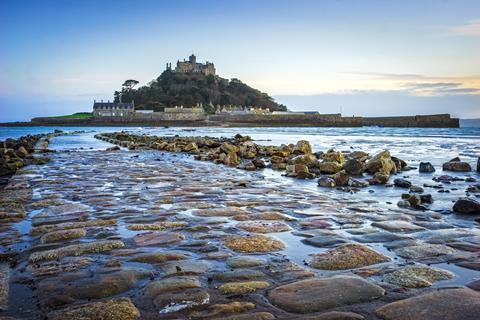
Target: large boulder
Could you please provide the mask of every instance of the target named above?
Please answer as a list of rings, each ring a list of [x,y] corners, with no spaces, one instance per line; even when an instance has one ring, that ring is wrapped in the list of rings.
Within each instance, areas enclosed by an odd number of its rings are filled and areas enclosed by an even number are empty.
[[[453,159],[448,162],[444,163],[442,167],[444,171],[464,172],[468,172],[472,170],[470,164],[465,162],[462,162],[458,157]]]
[[[365,163],[361,161],[356,159],[349,159],[344,163],[344,167],[345,171],[351,175],[362,175],[362,174],[366,169]]]
[[[346,171],[345,170],[341,170],[332,176],[332,177],[335,182],[336,186],[344,186],[348,185],[348,184],[350,177]]]
[[[322,156],[323,160],[327,162],[336,162],[342,164],[345,162],[343,154],[339,151],[335,151],[331,150],[332,151],[329,151]]]
[[[420,162],[419,167],[419,172],[422,173],[430,173],[435,172],[435,168],[433,166],[430,162]]]
[[[293,153],[296,154],[312,154],[312,150],[311,146],[309,142],[305,140],[302,140],[298,141],[293,150]]]
[[[240,164],[240,159],[236,152],[229,152],[223,160],[223,163],[228,166],[236,166]]]
[[[343,169],[341,168],[343,167],[341,163],[330,161],[326,161],[328,162],[320,162],[318,165],[321,173],[333,174],[338,172]]]
[[[305,154],[301,155],[298,155],[291,159],[291,163],[296,164],[301,164],[306,165],[310,167],[316,164],[317,160],[315,156],[312,154]]]
[[[372,174],[374,174],[378,172],[389,175],[396,170],[396,166],[394,162],[392,160],[390,154],[388,150],[384,150],[376,155],[366,163],[366,167],[368,172]]]
[[[440,319],[457,320],[476,320],[480,314],[480,293],[474,291],[466,288],[455,288],[453,289],[442,289],[391,303],[384,306],[376,310],[376,314],[381,318],[387,320],[436,320]]]
[[[480,203],[477,201],[473,199],[467,198],[460,198],[462,199],[457,200],[453,207],[453,211],[458,213],[469,214],[480,214]]]
[[[335,276],[335,277],[311,279],[296,282],[278,287],[271,291],[269,296],[272,303],[277,306],[287,311],[302,314],[323,311],[338,307],[342,307],[354,304],[371,301],[384,295],[385,291],[380,287],[367,281],[357,277],[345,276]]]

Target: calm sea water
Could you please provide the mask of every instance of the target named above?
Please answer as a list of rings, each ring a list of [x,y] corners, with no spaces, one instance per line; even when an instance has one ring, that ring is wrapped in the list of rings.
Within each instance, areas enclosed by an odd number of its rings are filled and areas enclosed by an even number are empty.
[[[18,137],[28,134],[47,133],[57,129],[68,131],[85,131],[85,133],[77,135],[73,138],[69,137],[60,137],[55,139],[56,148],[90,148],[97,149],[105,147],[105,143],[93,138],[94,134],[101,132],[110,132],[124,130],[137,133],[164,136],[178,135],[185,136],[202,135],[230,137],[238,133],[249,135],[260,144],[279,145],[283,143],[294,143],[299,140],[309,140],[315,151],[323,151],[333,148],[340,150],[361,150],[373,153],[388,148],[393,154],[403,159],[413,161],[430,161],[436,166],[456,156],[460,156],[465,161],[471,162],[472,166],[476,163],[476,159],[480,154],[480,128],[458,128],[454,129],[418,128],[385,128],[371,127],[349,128],[196,128],[192,129],[177,127],[173,128],[153,127],[48,127],[0,127],[0,141],[10,137]]]

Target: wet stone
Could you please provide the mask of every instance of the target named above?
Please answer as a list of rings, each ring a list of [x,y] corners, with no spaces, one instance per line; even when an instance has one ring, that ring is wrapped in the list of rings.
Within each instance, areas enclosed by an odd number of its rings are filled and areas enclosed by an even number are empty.
[[[421,227],[409,222],[400,220],[387,220],[389,221],[384,221],[376,222],[372,223],[372,226],[381,228],[389,231],[396,232],[416,232],[425,230],[425,228]]]
[[[255,304],[250,302],[238,301],[234,301],[234,302],[210,305],[206,310],[202,311],[197,311],[190,313],[190,317],[194,319],[211,319],[215,317],[228,316],[226,315],[237,313],[246,312],[251,310],[255,308]]]
[[[447,247],[448,246],[437,244],[419,244],[417,245],[399,248],[395,250],[395,253],[400,256],[407,259],[412,259],[417,260],[434,257],[451,254],[455,253],[455,249]]]
[[[154,252],[152,253],[142,253],[135,256],[130,259],[130,261],[135,262],[154,264],[158,263],[162,263],[168,261],[183,260],[188,258],[187,254],[182,253],[172,252]]]
[[[334,276],[336,277],[303,280],[278,287],[272,290],[269,295],[270,301],[275,305],[287,311],[301,314],[323,311],[330,309],[374,300],[384,295],[384,290],[380,287],[360,278],[345,276]]]
[[[200,288],[201,286],[198,278],[193,276],[180,276],[178,277],[171,277],[163,279],[150,282],[145,288],[145,294],[147,297],[154,298],[159,295],[168,292],[182,291],[188,289],[196,288]]]
[[[326,270],[339,270],[352,269],[389,261],[391,259],[363,245],[353,244],[346,244],[330,250],[325,253],[313,254],[309,264],[314,268]]]
[[[133,239],[136,245],[139,246],[162,245],[167,245],[173,243],[179,242],[185,239],[184,235],[180,233],[170,232],[153,232],[151,233],[141,234],[134,237]]]
[[[181,292],[172,293],[166,294],[161,294],[156,297],[153,301],[154,305],[160,314],[164,314],[168,313],[175,312],[197,306],[208,304],[210,301],[210,296],[208,292],[202,289],[189,289]]]
[[[376,310],[376,314],[383,319],[390,320],[436,320],[440,319],[459,320],[477,320],[480,313],[480,294],[470,289],[464,288],[457,289],[444,289],[427,293],[421,295],[391,303],[381,307]]]
[[[84,229],[66,229],[68,230],[63,230],[50,232],[43,235],[40,239],[41,243],[46,243],[62,241],[73,239],[77,239],[85,236],[86,234],[86,230]]]
[[[179,261],[172,261],[165,263],[161,265],[162,270],[167,276],[174,275],[202,274],[208,271],[212,266],[210,262],[203,260],[183,260]]]
[[[8,309],[9,288],[10,274],[11,269],[7,263],[0,263],[0,311],[3,311]]]
[[[231,268],[248,268],[260,266],[264,265],[266,262],[262,259],[246,256],[235,256],[237,257],[232,257],[226,260],[227,265]]]

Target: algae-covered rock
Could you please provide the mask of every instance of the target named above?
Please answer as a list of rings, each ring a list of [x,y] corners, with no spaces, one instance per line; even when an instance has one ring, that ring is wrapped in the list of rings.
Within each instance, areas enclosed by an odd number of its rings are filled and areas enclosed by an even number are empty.
[[[86,230],[84,229],[69,229],[65,230],[62,230],[50,232],[43,235],[40,239],[41,243],[46,243],[62,241],[67,240],[80,238],[85,236],[86,234]]]
[[[73,306],[63,309],[51,312],[48,315],[48,319],[57,320],[69,320],[73,319],[86,320],[137,320],[140,316],[140,312],[131,301],[129,298],[121,298],[119,299],[115,299],[84,304],[82,305]]]
[[[299,140],[301,141],[298,141],[293,150],[293,153],[298,154],[310,154],[312,153],[312,149],[310,144],[308,141],[304,140]]]
[[[411,288],[426,287],[430,286],[436,281],[443,280],[447,280],[453,278],[454,274],[449,271],[425,266],[415,265],[417,266],[408,266],[400,269],[388,274],[384,276],[384,281],[400,286],[405,287]]]
[[[62,257],[69,256],[79,256],[84,254],[93,253],[98,253],[112,250],[124,247],[124,243],[119,240],[106,240],[94,242],[77,244],[50,250],[42,251],[32,253],[29,257],[29,262],[33,263],[41,261],[54,260]]]
[[[237,224],[237,227],[244,230],[249,232],[260,233],[284,232],[292,229],[285,223],[278,221],[251,221],[247,222],[244,222]]]
[[[325,253],[316,254],[312,254],[312,258],[309,264],[314,268],[326,270],[341,270],[357,268],[374,264],[390,261],[388,257],[383,255],[364,245],[354,244],[346,244],[330,250]]]
[[[227,295],[238,294],[245,294],[255,292],[256,290],[268,288],[271,285],[265,281],[248,281],[246,282],[234,282],[222,284],[219,288],[219,291],[223,294]]]
[[[135,231],[148,230],[160,230],[174,228],[180,228],[184,227],[188,224],[187,223],[182,221],[176,221],[172,222],[170,221],[166,221],[164,222],[160,222],[149,224],[132,224],[127,226],[127,229]]]
[[[394,171],[395,165],[391,158],[390,153],[388,150],[384,150],[376,155],[366,163],[366,168],[369,173],[374,174],[378,172],[383,173],[381,174],[389,175]]]
[[[239,252],[248,252],[252,253],[257,252],[267,252],[278,251],[284,249],[285,247],[284,243],[274,238],[268,236],[260,235],[255,235],[253,236],[232,236],[225,239],[224,244],[232,250]]]

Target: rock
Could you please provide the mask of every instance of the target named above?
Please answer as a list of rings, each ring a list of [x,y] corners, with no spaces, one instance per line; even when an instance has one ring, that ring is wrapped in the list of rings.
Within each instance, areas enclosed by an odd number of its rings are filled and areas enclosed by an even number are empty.
[[[258,258],[246,256],[236,256],[238,257],[233,257],[229,258],[226,262],[229,267],[232,268],[248,268],[260,266],[264,265],[266,262],[263,260]]]
[[[342,164],[345,162],[344,157],[342,153],[338,151],[329,151],[322,156],[323,161],[328,162],[336,162],[340,164]]]
[[[480,172],[480,156],[477,160],[477,164],[476,171],[479,172]]]
[[[316,254],[311,254],[312,258],[309,264],[311,267],[324,270],[343,270],[356,268],[389,261],[391,259],[369,248],[368,246],[356,244],[345,244],[330,250],[324,253]]]
[[[184,151],[187,152],[194,153],[198,153],[199,151],[199,149],[196,143],[195,142],[191,142],[189,143],[184,147]]]
[[[223,160],[223,163],[228,166],[238,166],[240,163],[240,159],[236,152],[229,152]]]
[[[426,203],[430,204],[433,203],[433,198],[431,194],[422,194],[424,195],[420,195],[421,204],[422,203]]]
[[[61,230],[72,229],[83,228],[103,226],[114,225],[116,224],[116,220],[112,219],[104,220],[99,219],[97,220],[90,220],[82,222],[68,222],[51,225],[43,225],[31,228],[29,233],[32,235],[37,235],[50,232]]]
[[[393,157],[392,155],[391,159],[395,165],[395,166],[397,170],[398,171],[406,169],[408,169],[405,161],[396,157]]]
[[[163,264],[161,266],[162,271],[168,276],[175,275],[203,274],[207,272],[212,266],[210,262],[203,260],[181,260],[177,261],[170,261]]]
[[[336,186],[335,180],[334,179],[330,177],[323,176],[318,179],[318,185],[324,187],[328,187],[332,188]]]
[[[293,153],[296,154],[312,154],[312,150],[311,146],[309,142],[305,140],[302,140],[298,141],[293,150]]]
[[[459,320],[477,320],[480,313],[480,294],[470,289],[464,288],[453,288],[451,289],[443,289],[427,293],[410,298],[394,302],[381,307],[374,312],[384,320],[436,320],[440,319]]]
[[[234,313],[246,312],[251,310],[255,308],[255,304],[249,302],[237,301],[228,303],[211,305],[206,309],[208,310],[192,312],[189,316],[195,319],[199,318],[210,319],[217,317],[223,316]]]
[[[414,207],[419,206],[421,204],[421,200],[420,196],[413,194],[407,198],[407,200],[413,208]]]
[[[54,260],[62,257],[69,256],[78,256],[89,253],[98,253],[112,250],[124,247],[124,242],[117,240],[106,240],[94,242],[84,243],[62,247],[57,249],[42,251],[32,253],[29,257],[29,262],[33,263],[41,261]]]
[[[467,172],[471,171],[471,167],[469,163],[458,161],[450,161],[443,164],[443,170],[446,171],[463,172]]]
[[[215,318],[215,320],[272,320],[276,318],[274,315],[268,312],[255,312],[253,313],[249,313],[234,315],[229,316],[225,317]]]
[[[121,150],[119,146],[112,146],[114,147],[110,147],[105,150],[105,151],[110,152],[117,151]]]
[[[244,230],[249,232],[260,233],[264,233],[283,232],[291,230],[291,229],[286,223],[279,221],[251,221],[247,222],[238,223],[236,227]]]
[[[396,187],[403,188],[410,188],[412,185],[410,181],[404,179],[396,178],[398,179],[394,179],[394,184]]]
[[[336,186],[344,186],[348,185],[348,184],[350,177],[346,171],[345,170],[341,170],[332,176],[332,177],[335,182]]]
[[[317,315],[307,316],[303,316],[298,318],[294,318],[294,320],[363,320],[365,319],[362,315],[352,312],[333,311],[329,311],[329,312],[322,313]]]
[[[422,173],[431,173],[435,172],[435,168],[433,166],[430,162],[420,162],[419,167],[419,172]]]
[[[291,163],[297,165],[313,166],[317,161],[316,157],[312,154],[311,153],[309,154],[303,154],[296,156],[295,157],[291,159]]]
[[[129,261],[134,262],[153,264],[166,262],[167,261],[171,261],[182,260],[187,259],[187,255],[183,253],[169,252],[155,252],[151,253],[142,253],[131,258]]]
[[[366,168],[369,173],[374,174],[378,172],[379,172],[386,175],[390,175],[394,170],[395,165],[391,159],[391,158],[390,154],[388,150],[384,150],[376,155],[366,163]]]
[[[9,295],[10,270],[10,268],[8,263],[0,263],[0,311],[5,311],[8,309]]]
[[[260,289],[264,289],[269,287],[271,285],[267,282],[263,281],[249,281],[245,282],[234,282],[222,284],[219,288],[219,291],[223,294],[227,295],[240,294],[245,294],[254,292]]]
[[[431,286],[435,281],[446,280],[453,278],[454,274],[449,271],[441,269],[433,268],[426,266],[417,265],[413,266],[408,266],[395,271],[384,276],[384,281],[403,287],[409,288],[413,288],[426,287]]]
[[[398,255],[406,259],[421,259],[435,257],[454,253],[455,250],[444,245],[436,244],[420,244],[418,245],[403,247],[396,249],[395,252]]]
[[[285,245],[280,241],[274,238],[268,236],[260,235],[255,235],[253,236],[235,236],[227,237],[224,241],[225,246],[232,250],[239,252],[253,253],[258,252],[267,252],[278,251],[284,249]]]
[[[467,287],[476,291],[480,291],[480,279],[478,280],[474,280],[466,284]]]
[[[20,146],[17,151],[16,153],[19,157],[24,158],[26,158],[29,154],[29,152],[22,146]]]
[[[453,207],[453,211],[458,213],[467,214],[480,214],[480,203],[477,201],[473,199],[469,198],[462,198],[458,200],[457,200],[454,205]]]
[[[269,297],[273,304],[287,311],[302,314],[314,312],[319,312],[338,307],[342,307],[354,304],[371,301],[384,295],[385,291],[380,287],[358,277],[342,276],[336,276],[328,278],[321,278],[304,280],[281,286],[276,288],[270,292]]]
[[[201,285],[197,277],[189,276],[180,276],[176,277],[172,277],[166,278],[159,280],[152,281],[146,285],[145,290],[145,295],[150,298],[154,298],[161,294],[168,292],[176,292],[194,288],[200,288]]]
[[[189,289],[179,292],[172,293],[166,294],[161,294],[156,297],[153,301],[154,306],[158,309],[160,314],[165,314],[178,311],[197,306],[208,304],[210,301],[210,295],[206,290],[202,289]]]
[[[239,152],[239,148],[236,146],[232,144],[227,143],[223,143],[220,147],[221,150],[227,154],[230,153],[235,153]]]
[[[80,238],[85,236],[86,234],[86,230],[84,229],[69,229],[65,230],[55,231],[48,233],[44,234],[40,239],[41,243],[46,243],[62,241],[67,240]]]
[[[328,161],[326,162],[320,162],[318,165],[319,169],[321,173],[332,174],[333,174],[343,169],[343,165],[337,162]]]
[[[223,207],[225,208],[220,208],[204,209],[196,210],[192,213],[195,215],[203,217],[210,217],[229,216],[233,216],[247,214],[247,212],[239,208],[233,207]]]
[[[174,232],[154,232],[141,234],[136,235],[133,239],[136,245],[139,246],[162,245],[165,245],[181,241],[185,239],[185,237],[183,234]]]
[[[60,305],[66,302],[81,299],[98,299],[116,295],[129,290],[134,287],[137,281],[144,278],[150,277],[152,273],[144,269],[123,269],[113,272],[96,272],[90,276],[85,276],[84,272],[80,271],[76,274],[66,274],[55,277],[50,277],[43,280],[38,284],[38,289],[43,293],[42,297],[48,299],[46,304],[53,305]]]
[[[161,221],[163,222],[159,222],[150,224],[132,224],[127,226],[128,231],[129,230],[135,231],[150,230],[161,230],[173,228],[180,228],[184,227],[188,224],[187,223],[182,221]]]
[[[387,174],[380,172],[376,172],[373,177],[371,181],[374,184],[386,184],[388,181],[390,176]]]
[[[348,174],[353,175],[362,175],[363,173],[366,169],[365,163],[356,159],[350,159],[345,162],[343,167]]]
[[[237,168],[244,170],[251,171],[255,171],[257,168],[253,161],[247,160],[245,161],[243,161]]]
[[[387,221],[381,221],[372,223],[372,226],[381,228],[389,231],[398,232],[414,232],[427,230],[424,228],[416,225],[406,221],[398,220],[389,220]]]
[[[63,309],[51,312],[47,316],[48,319],[57,320],[68,320],[72,319],[91,320],[135,320],[140,317],[140,313],[138,310],[128,297],[116,299],[96,302],[73,306]]]
[[[408,189],[412,192],[417,193],[423,193],[424,191],[425,190],[421,187],[417,186],[412,186]]]

